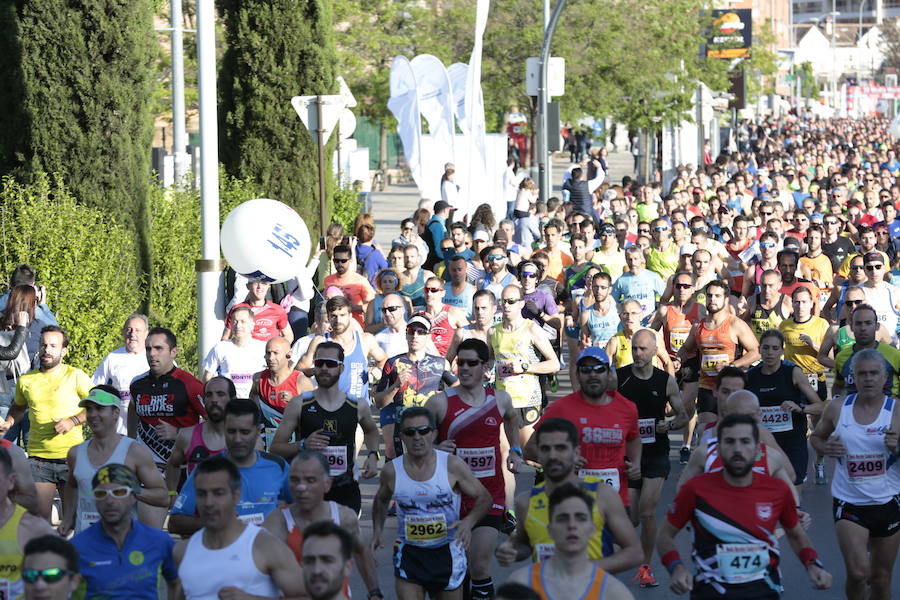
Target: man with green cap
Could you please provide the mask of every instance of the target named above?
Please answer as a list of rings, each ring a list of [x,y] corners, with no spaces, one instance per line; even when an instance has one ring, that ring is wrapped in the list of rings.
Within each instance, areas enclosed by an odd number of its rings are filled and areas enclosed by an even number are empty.
[[[158,507],[169,507],[169,498],[164,481],[146,447],[119,433],[117,429],[122,405],[121,399],[116,389],[106,384],[92,387],[87,397],[80,401],[79,406],[85,409],[87,422],[93,434],[90,439],[71,448],[66,458],[70,474],[64,489],[63,515],[58,530],[64,536],[72,531],[81,532],[100,519],[93,491],[92,481],[101,466],[112,463],[124,464],[134,471],[140,484],[134,494],[135,502]],[[154,523],[142,517],[143,522]]]
[[[74,536],[72,541],[79,554],[79,572],[86,582],[87,588],[85,596],[89,598],[124,598],[154,600],[162,596],[158,586],[158,572],[168,581],[169,597],[174,597],[178,580],[178,573],[173,557],[174,540],[166,533],[138,521],[133,515],[141,490],[141,484],[135,471],[122,463],[109,463],[97,469],[91,480],[91,496],[95,501],[100,520]],[[113,432],[117,422],[113,419]],[[136,443],[131,448],[140,448]]]

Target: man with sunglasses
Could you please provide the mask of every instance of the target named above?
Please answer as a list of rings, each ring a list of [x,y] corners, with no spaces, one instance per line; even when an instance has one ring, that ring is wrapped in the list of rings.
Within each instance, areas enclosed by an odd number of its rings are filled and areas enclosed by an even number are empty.
[[[119,434],[117,430],[122,403],[116,389],[102,384],[91,389],[89,395],[78,404],[86,410],[86,420],[92,432],[91,439],[73,447],[68,451],[67,460],[70,475],[64,490],[64,510],[58,530],[61,535],[81,532],[100,519],[92,490],[92,481],[101,465],[111,463],[124,464],[135,473],[139,485],[135,493],[135,507],[140,503],[151,506],[169,508],[169,497],[162,476],[157,468],[149,451],[129,437]],[[155,519],[147,519],[147,514],[142,514],[144,522],[155,526]]]
[[[495,245],[485,247],[480,253],[485,269],[485,273],[479,280],[477,284],[478,289],[486,289],[492,292],[498,298],[504,287],[511,284],[517,284],[516,277],[508,270],[508,259],[505,250]]]
[[[489,570],[491,553],[505,524],[506,493],[503,454],[501,447],[501,426],[507,440],[515,440],[519,429],[518,412],[514,410],[509,395],[484,384],[489,362],[489,348],[482,340],[466,339],[459,346],[457,360],[459,380],[458,384],[432,396],[425,405],[435,418],[441,442],[436,448],[455,454],[466,462],[473,473],[491,494],[492,503],[487,515],[474,526],[468,556],[470,574],[472,581],[471,599],[475,600],[492,598],[493,584]],[[523,463],[520,448],[516,446],[509,451],[505,466],[514,474]],[[472,500],[464,497],[460,514],[464,517],[472,507]]]
[[[0,588],[5,590],[8,598],[20,598],[23,592],[22,573],[22,554],[19,550],[31,540],[41,536],[55,534],[48,521],[27,512],[25,508],[12,502],[8,495],[15,485],[15,474],[10,453],[6,448],[0,446],[0,542],[6,550],[0,556]]]
[[[406,339],[407,309],[404,298],[398,293],[386,293],[383,297],[381,309],[383,329],[374,334],[375,340],[378,345],[384,352],[386,356],[391,357],[409,351]]]
[[[335,342],[325,341],[316,347],[313,364],[318,388],[295,398],[288,404],[272,443],[271,452],[290,460],[299,450],[304,448],[322,452],[328,458],[334,483],[326,498],[348,506],[358,512],[361,507],[361,495],[359,485],[355,478],[356,442],[357,424],[363,429],[365,447],[369,450],[361,472],[363,478],[375,477],[378,470],[380,435],[371,413],[369,404],[341,390],[338,384],[345,361],[343,348]]]
[[[645,252],[646,268],[657,274],[664,280],[672,276],[677,269],[679,260],[678,248],[672,240],[669,223],[666,218],[661,217],[654,220],[651,225],[651,231],[652,242]]]
[[[430,332],[431,340],[439,356],[445,356],[451,340],[456,329],[465,326],[468,322],[465,314],[462,309],[445,304],[443,300],[445,295],[444,282],[435,276],[427,280],[424,290],[425,296],[425,307],[423,311],[431,323]]]
[[[496,388],[510,394],[514,408],[519,409],[522,426],[519,442],[527,440],[540,414],[543,394],[538,376],[556,374],[560,368],[560,363],[548,337],[535,322],[523,316],[524,298],[522,289],[515,285],[508,285],[502,290],[501,303],[502,320],[491,329],[490,340],[496,362]]]
[[[404,445],[404,455],[384,465],[372,509],[373,531],[372,551],[376,552],[381,546],[388,505],[393,497],[397,502],[397,531],[394,552],[396,595],[401,600],[411,600],[424,597],[425,592],[443,600],[460,600],[463,596],[462,586],[467,570],[466,551],[472,541],[472,530],[487,514],[492,503],[491,495],[473,474],[468,464],[458,457],[436,449],[434,444],[437,428],[432,414],[426,407],[410,407],[400,416],[398,425]],[[459,516],[462,495],[474,499],[471,508],[465,517]]]
[[[619,494],[623,504],[627,507],[629,502],[627,479],[640,479],[640,470],[642,446],[638,430],[638,411],[636,405],[616,391],[616,375],[607,352],[601,348],[587,347],[577,357],[578,378],[580,390],[557,400],[546,408],[537,426],[551,418],[560,417],[575,423],[579,430],[581,459],[578,465],[581,477],[592,476],[605,481]],[[537,440],[533,434],[525,447],[525,459],[538,460]]]
[[[350,301],[350,310],[353,317],[363,327],[367,305],[374,299],[376,293],[366,277],[357,273],[355,264],[351,264],[353,257],[352,249],[347,245],[341,244],[334,247],[332,254],[332,260],[335,272],[325,277],[323,281],[322,290],[332,286],[338,287]],[[418,257],[418,249],[414,246],[410,246],[415,252]]]
[[[381,409],[380,422],[389,459],[402,454],[401,440],[395,433],[394,424],[404,409],[413,406],[423,406],[431,396],[439,392],[442,386],[452,385],[456,380],[445,357],[427,353],[432,337],[432,322],[425,313],[416,313],[407,321],[406,334],[408,352],[390,358],[385,364],[382,376],[375,391],[376,404]]]
[[[858,251],[850,254],[845,258],[838,271],[839,276],[846,278],[849,276],[849,270],[850,260],[855,256],[861,256],[865,257],[869,252],[877,252],[882,254],[882,263],[889,265],[890,261],[888,256],[876,248],[877,242],[877,236],[873,228],[861,226],[858,229],[859,247]]]
[[[758,245],[759,255],[741,259],[749,265],[745,271],[743,281],[742,297],[747,298],[759,291],[759,287],[763,273],[769,270],[777,270],[777,254],[781,241],[779,236],[770,231],[766,231],[760,236]]]
[[[900,314],[900,290],[895,286],[884,281],[885,273],[889,268],[889,263],[885,261],[883,252],[873,251],[864,254],[864,263],[867,279],[862,286],[867,303],[873,307],[878,315],[878,322],[891,334],[896,336]]]
[[[79,572],[86,582],[86,598],[129,598],[155,600],[159,597],[157,577],[161,574],[168,584],[169,597],[174,597],[178,584],[178,572],[173,558],[174,540],[167,533],[142,523],[133,516],[141,491],[141,484],[135,471],[124,464],[113,462],[100,467],[91,479],[91,494],[99,514],[99,520],[75,536],[72,541],[79,553]]]

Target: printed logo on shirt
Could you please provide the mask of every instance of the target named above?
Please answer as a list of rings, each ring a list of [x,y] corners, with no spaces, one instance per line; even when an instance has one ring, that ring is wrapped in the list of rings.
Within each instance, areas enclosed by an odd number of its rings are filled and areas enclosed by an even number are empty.
[[[144,554],[138,550],[133,550],[129,555],[129,561],[132,565],[137,566],[143,564],[144,560]]]
[[[767,520],[771,519],[772,515],[773,507],[772,503],[764,502],[766,503],[756,503],[756,513],[759,519],[763,520]]]
[[[337,433],[337,421],[330,419],[325,419],[323,425],[323,429],[325,433]]]

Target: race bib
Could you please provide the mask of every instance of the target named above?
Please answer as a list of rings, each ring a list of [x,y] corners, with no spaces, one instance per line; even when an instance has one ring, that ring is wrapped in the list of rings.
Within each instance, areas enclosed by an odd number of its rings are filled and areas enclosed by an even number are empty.
[[[464,460],[469,466],[474,475],[478,478],[492,477],[496,474],[495,459],[495,450],[492,446],[485,448],[457,448],[456,452],[457,456]]]
[[[656,420],[653,418],[645,418],[643,419],[638,419],[638,427],[640,439],[643,444],[656,443]]]
[[[238,519],[246,524],[260,525],[264,522],[264,517],[263,513],[252,513],[250,514],[238,515]]]
[[[871,454],[852,454],[847,456],[846,461],[847,474],[852,482],[876,482],[884,477],[886,470],[886,461],[884,453],[875,453]]]
[[[80,515],[81,525],[82,530],[86,529],[92,525],[100,520],[100,516],[98,512],[90,511],[82,511]],[[0,596],[0,600],[4,600],[2,596]]]
[[[769,553],[766,544],[746,544],[730,543],[728,544],[717,544],[717,557],[719,570],[726,582],[730,584],[740,584],[758,580],[764,578],[769,564]]]
[[[409,515],[405,516],[405,536],[407,541],[411,543],[430,543],[439,542],[445,540],[447,536],[447,526],[445,518],[443,514],[433,514],[431,515]]]
[[[521,368],[521,362],[516,360],[502,360],[497,362],[497,373],[499,377],[504,378],[514,377],[520,375],[517,370]]]
[[[550,558],[555,554],[555,545],[550,543],[540,543],[535,545],[535,549],[537,557],[537,562],[542,562]]]
[[[329,475],[333,477],[341,475],[346,472],[348,467],[347,452],[347,448],[344,444],[340,446],[327,446],[323,449],[322,453],[327,460],[329,465]]]
[[[612,487],[617,493],[620,489],[620,477],[619,470],[614,468],[609,468],[605,469],[581,469],[578,476],[583,479],[589,476],[598,478]]]
[[[677,351],[682,347],[686,340],[689,335],[689,331],[670,331],[669,336],[670,347],[673,351]]]
[[[252,374],[246,373],[229,373],[228,377],[232,380],[233,383],[237,386],[245,385],[252,382]]]
[[[805,373],[806,376],[810,385],[814,391],[818,391],[819,381],[819,374],[815,373]]]
[[[761,422],[771,433],[790,431],[793,427],[792,418],[790,412],[778,406],[760,406],[761,416]]]
[[[701,360],[701,369],[703,373],[709,376],[715,376],[719,373],[717,367],[728,363],[730,360],[729,354],[703,354]]]

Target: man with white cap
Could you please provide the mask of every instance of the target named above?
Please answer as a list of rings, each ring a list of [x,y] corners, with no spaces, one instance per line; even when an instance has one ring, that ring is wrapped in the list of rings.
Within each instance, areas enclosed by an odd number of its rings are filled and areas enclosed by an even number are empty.
[[[117,426],[122,408],[122,402],[114,387],[102,385],[91,389],[87,397],[80,401],[79,406],[85,409],[87,422],[92,432],[90,439],[69,449],[66,459],[70,473],[64,490],[63,515],[58,529],[61,535],[67,535],[70,531],[81,532],[100,519],[93,492],[92,480],[100,467],[110,463],[124,464],[135,472],[140,485],[135,494],[137,504],[168,508],[169,499],[165,483],[148,449],[134,440],[117,432]],[[158,523],[158,511],[144,511],[142,520],[154,526]]]

